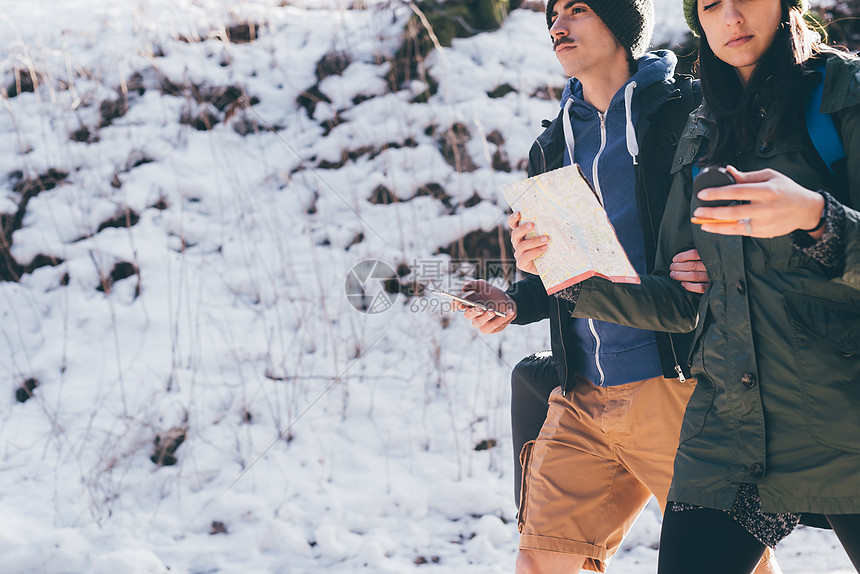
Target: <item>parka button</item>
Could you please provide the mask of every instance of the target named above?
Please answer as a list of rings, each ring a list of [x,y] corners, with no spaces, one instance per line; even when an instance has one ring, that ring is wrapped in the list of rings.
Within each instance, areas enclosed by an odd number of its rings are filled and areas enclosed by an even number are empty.
[[[750,469],[750,473],[752,477],[758,479],[764,477],[764,469],[762,465],[758,463],[754,463]]]
[[[756,378],[754,374],[747,372],[741,377],[740,382],[748,388],[753,388],[756,384]]]
[[[760,145],[758,149],[760,153],[766,153],[770,150],[772,146],[771,142],[763,141]]]
[[[736,284],[736,288],[739,294],[744,295],[746,290],[745,283],[743,280],[739,280]]]

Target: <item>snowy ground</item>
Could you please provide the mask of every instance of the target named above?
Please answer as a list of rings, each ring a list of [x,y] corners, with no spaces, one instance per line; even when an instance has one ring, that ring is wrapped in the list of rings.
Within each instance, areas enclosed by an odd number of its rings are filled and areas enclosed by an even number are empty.
[[[474,231],[493,230],[504,218],[499,186],[523,178],[522,165],[542,119],[554,115],[557,103],[539,96],[564,81],[548,45],[543,14],[516,10],[499,31],[457,41],[425,62],[440,86],[425,104],[421,79],[391,92],[388,59],[412,10],[392,1],[40,0],[0,1],[0,83],[15,97],[1,98],[0,221],[9,231],[20,281],[0,281],[0,368],[8,389],[0,420],[0,574],[140,573],[511,572],[516,548],[508,413],[510,368],[525,354],[549,347],[546,325],[511,329],[499,336],[481,337],[434,300],[398,297],[391,309],[373,315],[357,312],[343,293],[352,265],[370,258],[431,273],[443,247]],[[786,574],[851,572],[850,564],[831,533],[801,528],[777,549]],[[660,512],[651,504],[610,566],[610,573],[654,571]],[[676,1],[660,1],[659,40],[675,38],[684,27]],[[318,82],[317,61],[336,51],[349,54],[349,66]],[[231,26],[256,22],[252,43],[226,42]],[[16,86],[12,69],[31,70],[38,81],[34,92]],[[15,391],[28,380],[37,382],[32,399],[19,403]],[[439,151],[454,148],[461,173]],[[512,89],[500,98],[487,96],[505,83]],[[303,91],[322,101],[297,104]]]

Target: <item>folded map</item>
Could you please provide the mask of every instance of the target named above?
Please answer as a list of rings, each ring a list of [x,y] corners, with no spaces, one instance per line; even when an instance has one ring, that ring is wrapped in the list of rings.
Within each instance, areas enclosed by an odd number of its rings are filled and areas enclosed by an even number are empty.
[[[513,210],[522,214],[520,223],[533,222],[536,227],[526,238],[547,234],[550,238],[548,250],[534,262],[548,294],[552,294],[593,276],[599,276],[618,283],[640,283],[639,277],[629,260],[599,199],[583,177],[577,165],[572,165],[538,175],[523,181],[503,186],[503,193]]]

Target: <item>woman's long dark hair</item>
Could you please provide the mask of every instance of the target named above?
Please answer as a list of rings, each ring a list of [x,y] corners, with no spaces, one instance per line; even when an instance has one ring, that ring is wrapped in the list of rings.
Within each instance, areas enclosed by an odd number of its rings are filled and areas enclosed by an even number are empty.
[[[743,85],[734,67],[717,58],[703,35],[700,43],[698,63],[703,93],[714,128],[707,147],[700,159],[700,165],[723,165],[737,161],[738,155],[754,145],[760,120],[759,109],[766,102],[768,115],[776,114],[776,120],[766,137],[767,141],[774,141],[802,120],[802,98],[798,97],[803,80],[805,62],[821,49],[816,34],[811,32],[798,8],[790,7],[782,0],[782,21],[772,44],[757,65],[747,84]]]

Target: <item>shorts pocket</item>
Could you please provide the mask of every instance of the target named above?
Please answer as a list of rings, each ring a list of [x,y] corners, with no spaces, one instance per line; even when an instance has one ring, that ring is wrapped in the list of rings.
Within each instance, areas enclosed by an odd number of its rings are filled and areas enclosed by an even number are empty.
[[[518,514],[518,530],[521,534],[524,527],[526,511],[526,505],[527,495],[529,488],[528,480],[529,476],[529,464],[532,454],[535,441],[533,440],[526,443],[520,453],[520,461],[522,468],[520,496]]]

